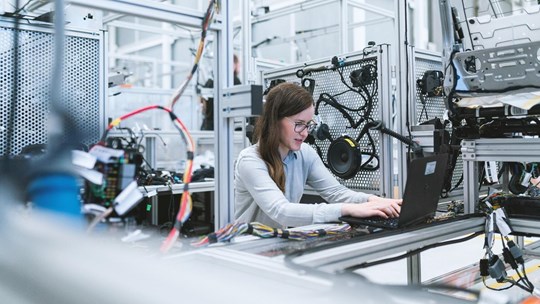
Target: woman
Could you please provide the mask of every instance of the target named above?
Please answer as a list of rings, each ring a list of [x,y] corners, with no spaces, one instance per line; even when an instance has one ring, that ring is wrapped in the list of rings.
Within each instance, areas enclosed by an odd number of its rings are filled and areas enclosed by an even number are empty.
[[[276,228],[305,225],[324,222],[336,222],[340,216],[368,217],[377,216],[386,218],[399,216],[401,200],[384,198],[351,190],[342,185],[331,175],[314,149],[304,142],[309,132],[316,125],[313,121],[314,111],[314,102],[311,95],[303,88],[293,83],[282,83],[269,90],[262,115],[258,120],[255,130],[254,138],[257,143],[241,151],[236,164],[235,177],[235,218],[241,222],[259,222]],[[331,204],[299,204],[306,184],[312,187],[324,199]]]

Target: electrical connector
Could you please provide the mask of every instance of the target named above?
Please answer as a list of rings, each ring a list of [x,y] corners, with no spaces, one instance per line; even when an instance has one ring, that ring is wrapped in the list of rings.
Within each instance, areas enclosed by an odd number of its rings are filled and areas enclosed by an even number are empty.
[[[517,263],[522,264],[524,263],[524,260],[522,252],[520,248],[511,240],[507,243],[510,252]]]
[[[489,261],[489,266],[488,270],[490,277],[496,280],[496,281],[500,283],[504,282],[507,275],[503,261],[499,259],[498,255],[494,255]]]
[[[480,259],[479,265],[480,269],[480,275],[483,277],[485,277],[489,275],[489,270],[488,272],[489,266],[489,264],[488,259]]]
[[[510,265],[513,269],[517,269],[518,267],[518,263],[517,265],[516,261],[508,248],[503,248],[503,254],[504,262]]]

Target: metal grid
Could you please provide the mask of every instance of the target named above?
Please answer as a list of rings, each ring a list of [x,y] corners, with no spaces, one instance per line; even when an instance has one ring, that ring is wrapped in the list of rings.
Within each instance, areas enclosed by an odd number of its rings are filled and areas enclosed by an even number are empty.
[[[34,26],[25,26],[19,30],[19,67],[17,79],[17,101],[16,108],[12,110],[11,103],[12,89],[14,80],[13,67],[14,58],[13,37],[15,31],[10,23],[0,22],[0,102],[2,109],[0,116],[1,131],[0,136],[0,153],[5,154],[7,147],[8,124],[10,112],[14,110],[14,123],[13,136],[11,140],[11,156],[19,153],[23,147],[34,144],[42,144],[47,142],[47,119],[50,101],[49,100],[52,68],[54,55],[54,36],[47,28]],[[95,143],[99,138],[103,120],[100,116],[102,112],[100,86],[103,82],[100,78],[100,72],[103,68],[100,57],[103,52],[101,39],[102,35],[98,34],[77,36],[73,34],[66,35],[65,46],[65,59],[62,83],[63,87],[62,97],[66,109],[78,128],[79,134],[83,135],[83,144]],[[68,133],[75,130],[67,130]]]
[[[420,88],[416,84],[416,79],[421,79],[424,73],[429,70],[437,70],[442,71],[442,59],[441,55],[421,50],[415,50],[414,71],[415,101],[411,106],[413,110],[409,112],[412,114],[412,123],[416,125],[420,124],[430,119],[438,118],[442,118],[447,109],[445,104],[444,97],[424,97],[424,103],[422,103]],[[463,162],[460,154],[456,162],[456,166],[453,173],[451,185],[454,187],[462,177],[463,169]],[[463,187],[463,182],[461,185],[453,191],[460,191]],[[447,126],[447,130],[451,133],[451,126]]]
[[[315,87],[313,95],[315,103],[322,93],[327,93],[335,97],[340,104],[352,108],[357,108],[365,103],[361,96],[355,92],[345,92],[349,89],[342,81],[339,73],[334,70],[326,70],[312,73],[304,78],[315,79]],[[371,117],[376,120],[382,120],[388,127],[389,123],[383,120],[381,109],[381,92],[379,88],[384,77],[388,77],[389,72],[383,70],[379,57],[375,54],[364,56],[360,54],[341,57],[351,64],[343,67],[342,73],[345,80],[350,87],[349,73],[368,65],[373,65],[377,71],[375,80],[366,88],[372,93],[373,109]],[[381,167],[377,170],[373,171],[360,170],[353,178],[348,179],[336,178],[340,183],[351,189],[380,194],[386,188],[383,181],[381,171],[384,166],[390,167],[383,158],[381,152],[390,154],[390,148],[382,148],[380,132],[376,131],[370,132],[375,143],[375,153],[380,157],[379,162]],[[319,115],[322,121],[328,125],[333,139],[337,138],[343,135],[347,135],[355,139],[361,131],[365,123],[360,124],[356,129],[351,128],[348,120],[336,109],[321,102],[319,109]],[[331,64],[329,60],[309,63],[293,66],[280,71],[273,70],[263,74],[263,86],[268,87],[271,81],[277,79],[283,79],[289,82],[300,83],[301,79],[295,76],[295,72],[299,69],[311,68]],[[327,153],[331,143],[329,140],[321,141],[316,139],[315,144],[320,148],[322,161],[327,164]],[[365,135],[359,142],[362,151],[370,151],[369,143]],[[356,121],[360,116],[353,112],[347,111]]]

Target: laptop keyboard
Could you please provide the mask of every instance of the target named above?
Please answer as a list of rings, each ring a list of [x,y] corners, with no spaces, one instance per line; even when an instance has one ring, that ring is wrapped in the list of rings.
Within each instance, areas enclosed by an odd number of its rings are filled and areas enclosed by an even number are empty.
[[[380,217],[370,217],[362,219],[368,224],[371,223],[375,225],[382,226],[380,225],[392,228],[398,228],[398,222],[399,218],[387,218],[387,219]]]

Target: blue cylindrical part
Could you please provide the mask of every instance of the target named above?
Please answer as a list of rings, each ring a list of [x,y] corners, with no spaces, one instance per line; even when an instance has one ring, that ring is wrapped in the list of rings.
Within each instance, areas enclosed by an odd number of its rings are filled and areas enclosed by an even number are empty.
[[[56,173],[54,174],[43,175],[36,178],[30,182],[28,189],[29,198],[33,203],[36,209],[55,212],[74,217],[82,218],[80,203],[79,198],[80,190],[75,177],[69,174]]]

